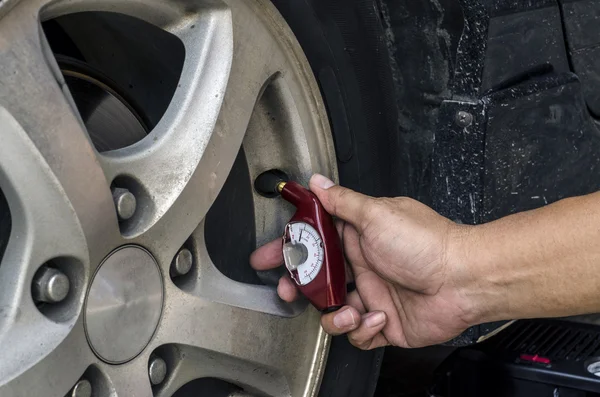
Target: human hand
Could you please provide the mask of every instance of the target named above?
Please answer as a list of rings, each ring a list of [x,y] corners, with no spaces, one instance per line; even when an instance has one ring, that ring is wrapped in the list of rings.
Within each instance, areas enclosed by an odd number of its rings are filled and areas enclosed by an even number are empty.
[[[462,236],[468,233],[469,226],[458,225],[441,216],[427,206],[408,198],[372,198],[337,185],[317,173],[311,178],[309,186],[329,213],[338,218],[338,226],[350,275],[357,288],[347,296],[347,305],[336,311],[322,316],[322,327],[331,335],[347,334],[351,343],[360,349],[371,349],[389,344],[404,347],[419,347],[444,342],[458,335],[474,323],[475,315],[473,307],[461,287],[458,275],[462,274],[460,255]],[[280,238],[259,248],[251,255],[250,262],[256,270],[264,270],[280,266],[283,262],[281,243]],[[298,298],[299,292],[287,274],[279,281],[278,294],[284,301],[292,301]]]

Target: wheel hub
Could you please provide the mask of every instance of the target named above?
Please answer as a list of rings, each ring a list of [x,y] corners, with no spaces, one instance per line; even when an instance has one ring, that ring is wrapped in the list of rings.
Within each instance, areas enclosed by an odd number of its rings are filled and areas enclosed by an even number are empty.
[[[152,255],[144,249],[136,246],[126,246],[115,250],[105,258],[94,277],[87,297],[85,311],[85,325],[87,340],[94,351],[102,360],[112,363],[126,362],[139,354],[150,340],[158,324],[162,310],[163,290],[160,272]]]

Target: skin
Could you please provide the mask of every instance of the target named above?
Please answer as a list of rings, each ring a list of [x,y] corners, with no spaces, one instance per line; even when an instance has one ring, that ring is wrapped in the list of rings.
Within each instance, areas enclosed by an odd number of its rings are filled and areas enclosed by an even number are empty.
[[[439,343],[452,339],[470,326],[491,321],[538,317],[553,317],[600,312],[600,193],[562,200],[542,208],[513,215],[482,225],[475,226],[459,225],[443,217],[425,205],[408,198],[372,198],[337,185],[317,173],[310,180],[309,187],[318,197],[326,210],[337,218],[349,275],[356,284],[356,290],[349,294],[346,307],[322,316],[322,327],[331,335],[347,334],[351,343],[362,350],[383,346],[420,347]],[[258,248],[251,256],[250,263],[257,271],[282,266],[281,239]],[[299,292],[287,275],[279,281],[278,294],[285,302],[299,298]]]

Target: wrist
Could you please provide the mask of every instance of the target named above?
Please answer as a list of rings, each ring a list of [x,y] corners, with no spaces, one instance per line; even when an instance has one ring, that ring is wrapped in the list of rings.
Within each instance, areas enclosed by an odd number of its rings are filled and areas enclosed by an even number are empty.
[[[470,326],[503,319],[502,314],[505,310],[506,294],[503,290],[505,284],[494,275],[494,255],[485,237],[486,231],[482,226],[461,225],[455,224],[451,230],[447,250],[447,264],[449,276],[449,284],[453,289],[464,315],[464,321]]]

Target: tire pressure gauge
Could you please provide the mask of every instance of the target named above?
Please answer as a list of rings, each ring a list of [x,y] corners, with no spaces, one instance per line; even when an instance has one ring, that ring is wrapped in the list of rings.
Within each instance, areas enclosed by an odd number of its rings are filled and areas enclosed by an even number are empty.
[[[318,233],[310,224],[302,222],[296,222],[287,224],[284,236],[283,253],[285,264],[295,282],[299,285],[306,285],[315,279],[322,267],[324,256],[324,250],[323,241]]]
[[[285,265],[292,279],[300,290],[317,309],[326,312],[334,311],[344,305],[346,297],[345,265],[340,241],[332,217],[326,212],[316,196],[296,182],[282,182],[277,183],[277,190],[283,198],[296,206],[297,210],[293,217],[285,227],[282,246]]]

